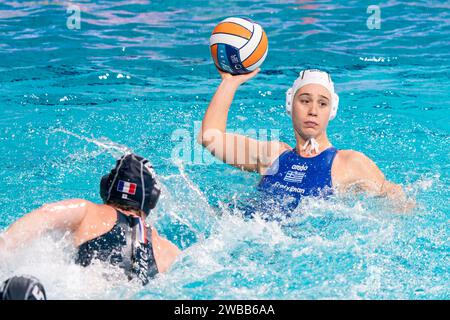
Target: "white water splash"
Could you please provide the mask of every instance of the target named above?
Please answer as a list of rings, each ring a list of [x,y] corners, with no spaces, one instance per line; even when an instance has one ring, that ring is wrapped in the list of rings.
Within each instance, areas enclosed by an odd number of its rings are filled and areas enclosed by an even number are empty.
[[[47,299],[112,299],[138,291],[142,288],[137,282],[129,282],[123,271],[102,263],[96,263],[84,268],[74,263],[75,248],[69,239],[62,238],[60,233],[44,236],[23,247],[16,250],[6,258],[0,266],[0,280],[2,281],[14,275],[31,275],[39,279],[46,289]]]
[[[94,144],[99,147],[103,151],[105,151],[112,155],[116,159],[117,159],[126,154],[133,153],[132,149],[126,146],[116,143],[105,137],[99,138],[100,139],[94,138],[89,138],[72,132],[62,128],[53,129],[52,133],[63,133],[76,138],[83,141]]]

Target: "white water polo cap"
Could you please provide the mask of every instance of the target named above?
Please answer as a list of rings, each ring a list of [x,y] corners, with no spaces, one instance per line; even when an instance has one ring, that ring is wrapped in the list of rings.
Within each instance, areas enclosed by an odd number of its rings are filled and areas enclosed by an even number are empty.
[[[292,109],[293,101],[296,92],[304,86],[310,84],[317,84],[321,85],[327,89],[330,93],[332,98],[331,105],[331,110],[329,120],[333,120],[336,116],[339,102],[339,98],[334,89],[334,84],[331,79],[330,75],[326,72],[315,69],[310,69],[301,71],[299,77],[295,81],[292,88],[288,89],[286,93],[286,111],[291,117],[292,113]]]

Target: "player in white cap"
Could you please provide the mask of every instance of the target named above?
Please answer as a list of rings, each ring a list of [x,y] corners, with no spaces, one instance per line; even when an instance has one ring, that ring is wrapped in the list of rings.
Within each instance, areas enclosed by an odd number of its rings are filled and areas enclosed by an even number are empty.
[[[315,69],[303,70],[293,85],[286,93],[286,111],[291,116],[297,145],[293,148],[287,144],[279,141],[266,141],[256,140],[246,136],[227,132],[226,127],[228,113],[236,91],[240,85],[254,77],[260,69],[249,74],[233,76],[220,70],[222,81],[212,99],[203,119],[202,127],[197,140],[215,156],[224,162],[246,171],[255,171],[263,176],[257,188],[268,196],[291,196],[296,200],[290,208],[295,208],[304,196],[321,196],[333,193],[342,193],[363,191],[374,196],[383,196],[393,200],[400,210],[410,210],[416,203],[412,200],[408,199],[400,186],[387,180],[376,164],[363,153],[351,150],[337,150],[331,143],[327,135],[327,128],[330,120],[334,119],[338,111],[339,97],[335,92],[334,85],[328,73]]]

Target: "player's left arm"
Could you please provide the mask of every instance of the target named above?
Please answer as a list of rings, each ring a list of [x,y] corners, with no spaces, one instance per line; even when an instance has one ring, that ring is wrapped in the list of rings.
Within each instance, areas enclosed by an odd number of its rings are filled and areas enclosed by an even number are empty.
[[[43,233],[54,230],[61,230],[73,232],[77,229],[85,217],[87,212],[87,207],[92,203],[82,199],[72,199],[44,205],[40,208],[25,215],[14,223],[1,235],[0,246],[0,251],[12,250],[24,245],[33,239],[42,235]]]
[[[400,185],[391,182],[387,180],[382,172],[374,162],[368,157],[362,153],[354,151],[347,151],[347,166],[348,178],[344,186],[345,189],[350,189],[354,187],[367,193],[373,196],[381,197],[385,197],[397,205],[404,211],[409,211],[415,207],[415,201],[408,198]]]

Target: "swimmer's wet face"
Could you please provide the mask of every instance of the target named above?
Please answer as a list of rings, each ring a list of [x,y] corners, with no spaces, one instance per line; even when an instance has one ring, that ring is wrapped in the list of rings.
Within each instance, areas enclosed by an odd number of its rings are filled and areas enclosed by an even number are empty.
[[[332,101],[330,92],[324,87],[318,84],[308,84],[299,89],[296,93],[293,101],[292,116],[294,128],[304,139],[315,138],[325,131],[329,122]]]

